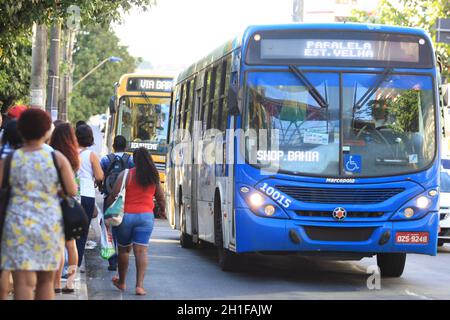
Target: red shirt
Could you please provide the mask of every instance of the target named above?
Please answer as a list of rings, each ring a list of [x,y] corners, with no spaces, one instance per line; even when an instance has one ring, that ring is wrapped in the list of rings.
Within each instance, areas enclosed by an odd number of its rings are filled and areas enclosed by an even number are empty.
[[[125,201],[125,205],[124,209],[125,213],[153,213],[154,205],[153,199],[156,191],[156,185],[151,185],[145,188],[144,188],[138,184],[135,177],[136,175],[136,169],[134,168],[129,170],[127,181],[128,180],[126,188]]]

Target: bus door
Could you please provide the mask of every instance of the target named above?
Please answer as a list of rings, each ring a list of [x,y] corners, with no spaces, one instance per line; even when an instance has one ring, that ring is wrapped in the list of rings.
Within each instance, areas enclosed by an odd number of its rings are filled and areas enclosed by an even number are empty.
[[[192,136],[193,146],[193,150],[192,154],[193,158],[192,174],[191,178],[192,184],[191,182],[192,191],[191,189],[192,201],[191,219],[192,227],[192,235],[194,236],[194,241],[198,239],[195,239],[199,234],[198,217],[198,192],[199,186],[198,182],[199,168],[199,156],[202,156],[199,153],[199,143],[195,143],[201,139],[201,126],[200,111],[202,104],[201,86],[200,88],[196,88],[194,96],[193,117],[194,120],[193,125]]]

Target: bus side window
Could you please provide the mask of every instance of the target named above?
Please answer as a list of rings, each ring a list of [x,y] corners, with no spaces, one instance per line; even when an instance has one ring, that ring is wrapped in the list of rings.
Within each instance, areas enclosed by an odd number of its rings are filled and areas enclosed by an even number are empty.
[[[189,131],[192,137],[192,133],[191,129],[192,125],[192,119],[194,104],[194,100],[195,82],[195,78],[192,80],[190,80],[189,85],[189,100],[187,103],[188,107],[189,106],[185,112],[186,112],[186,120],[185,129]]]
[[[188,113],[190,106],[189,104],[190,100],[190,92],[191,82],[189,81],[186,82],[185,90],[183,106],[183,123],[182,127],[183,129],[187,129],[186,126]]]
[[[231,56],[229,56],[223,60],[222,65],[222,69],[220,87],[219,101],[218,120],[217,128],[222,131],[225,131],[227,128],[227,119],[228,115],[227,108],[227,99],[226,99],[229,86],[231,67]]]
[[[180,129],[182,114],[183,105],[184,87],[184,83],[181,87],[180,94],[179,103],[177,107],[177,129]]]
[[[209,99],[209,92],[211,81],[211,72],[209,69],[206,73],[204,82],[203,91],[203,98],[202,115],[202,119],[201,117],[202,123],[202,133],[206,130],[207,126],[208,113]]]
[[[213,128],[212,127],[212,123],[213,107],[214,99],[215,85],[217,70],[217,66],[214,66],[212,70],[211,77],[209,83],[209,88],[208,92],[209,92],[208,112],[207,125],[207,129]]]
[[[172,142],[172,140],[173,136],[171,132],[173,128],[174,110],[175,110],[174,106],[175,106],[174,98],[175,94],[173,93],[176,91],[172,91],[171,96],[169,112],[169,117],[167,135],[167,142],[168,144]]]
[[[215,128],[220,129],[220,110],[219,112],[220,106],[221,86],[221,82],[223,71],[222,73],[223,68],[222,63],[221,63],[216,66],[216,68],[215,87],[212,116],[211,127]]]

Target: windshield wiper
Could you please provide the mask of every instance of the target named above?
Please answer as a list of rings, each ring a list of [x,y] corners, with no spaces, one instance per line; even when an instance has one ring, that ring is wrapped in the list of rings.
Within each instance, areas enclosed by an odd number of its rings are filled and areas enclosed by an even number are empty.
[[[372,95],[379,89],[383,82],[385,82],[390,75],[392,74],[392,70],[391,68],[387,68],[381,75],[377,80],[372,87],[370,87],[358,101],[354,104],[353,109],[353,110],[358,109],[359,109],[366,104]]]
[[[141,95],[145,100],[148,104],[151,104],[150,99],[144,91],[143,92],[142,90]]]
[[[319,105],[322,108],[328,108],[328,103],[314,86],[310,82],[302,71],[293,65],[290,65],[289,68],[292,72],[293,73],[301,80],[308,90],[310,94]]]

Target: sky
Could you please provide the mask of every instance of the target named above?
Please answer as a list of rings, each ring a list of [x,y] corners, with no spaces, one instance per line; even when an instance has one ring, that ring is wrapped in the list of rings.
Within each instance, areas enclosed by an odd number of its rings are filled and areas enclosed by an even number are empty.
[[[122,44],[128,46],[130,54],[150,62],[158,70],[179,71],[207,54],[218,46],[239,34],[249,25],[253,24],[288,23],[292,22],[292,0],[158,0],[158,5],[143,13],[141,9],[136,9],[124,17],[124,22],[120,25],[113,26],[116,33],[120,39]]]

